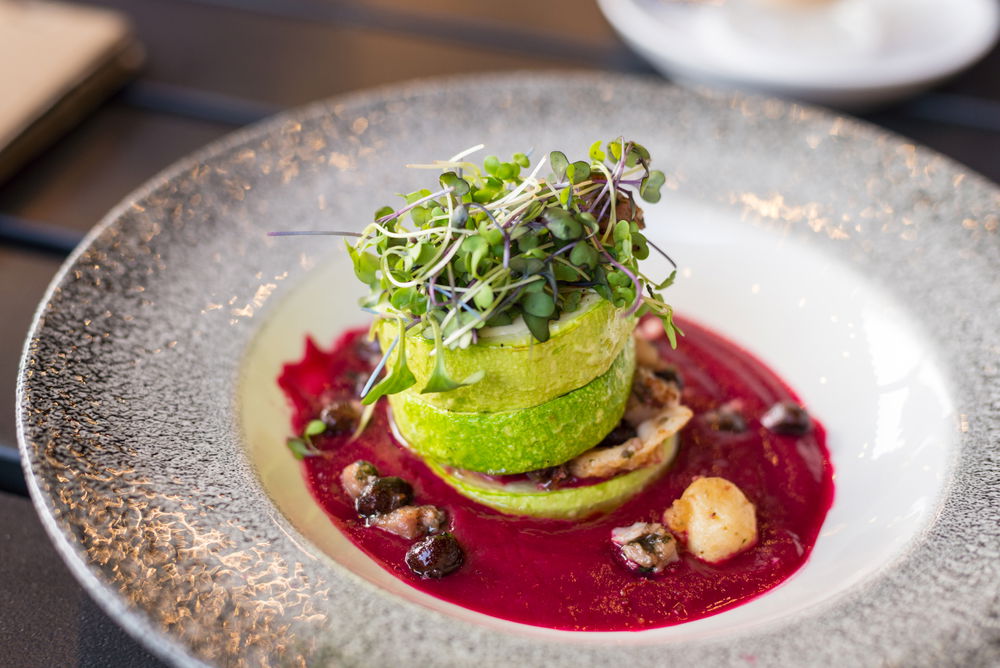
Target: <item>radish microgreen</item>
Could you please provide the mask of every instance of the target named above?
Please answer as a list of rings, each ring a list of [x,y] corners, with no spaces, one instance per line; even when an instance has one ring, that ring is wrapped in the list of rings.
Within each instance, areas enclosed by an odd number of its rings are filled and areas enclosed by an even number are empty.
[[[654,249],[676,267],[672,259],[644,237],[642,212],[635,204],[636,196],[649,203],[657,202],[666,179],[662,172],[650,169],[650,154],[642,145],[620,138],[590,145],[586,160],[571,161],[563,152],[555,151],[532,169],[528,154],[515,153],[508,162],[490,154],[479,166],[467,158],[483,146],[474,147],[447,160],[409,167],[440,171],[434,191],[427,189],[401,194],[406,206],[380,208],[362,233],[325,232],[353,237],[346,245],[357,278],[370,289],[361,305],[379,320],[395,321],[399,331],[361,393],[367,406],[386,394],[397,393],[417,383],[406,362],[406,340],[410,329],[435,343],[435,366],[421,393],[445,392],[480,381],[477,373],[461,381],[450,378],[445,367],[445,350],[473,346],[482,328],[512,323],[520,318],[537,342],[549,340],[551,322],[578,309],[583,295],[593,291],[619,308],[622,318],[651,313],[660,317],[672,346],[679,331],[673,323],[673,311],[659,293],[672,283],[676,271],[664,280],[650,280],[637,266]],[[398,347],[395,359],[380,382],[374,382]],[[551,173],[539,176],[546,165]],[[312,442],[301,439],[303,449]]]

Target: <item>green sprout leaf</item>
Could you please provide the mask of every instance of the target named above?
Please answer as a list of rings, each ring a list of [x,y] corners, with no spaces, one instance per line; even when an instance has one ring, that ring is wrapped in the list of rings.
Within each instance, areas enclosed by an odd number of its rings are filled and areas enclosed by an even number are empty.
[[[435,362],[434,367],[426,385],[419,393],[423,394],[445,392],[462,387],[474,384],[482,380],[485,374],[482,370],[475,372],[462,381],[455,381],[448,375],[444,361],[445,354],[439,326],[436,320],[432,319],[430,321],[433,332],[435,344]]]
[[[439,357],[425,387],[419,392],[423,394],[445,392],[478,383],[484,378],[485,372],[481,370],[476,372],[459,382],[454,381],[444,373],[444,363],[439,361],[444,358]]]
[[[532,315],[525,312],[522,316],[524,322],[536,340],[542,343],[546,342],[550,338],[549,319]]]
[[[354,246],[346,242],[348,253],[352,261],[355,274],[359,280],[366,284],[371,286],[376,280],[376,272],[379,268],[379,263],[377,258],[374,254],[357,250]]]
[[[535,249],[539,243],[539,235],[526,228],[520,228],[524,231],[518,238],[518,247],[521,252],[529,251]]]
[[[579,270],[567,264],[560,257],[552,266],[552,272],[555,279],[561,282],[573,281],[586,278],[586,276]]]
[[[415,265],[426,265],[436,256],[436,249],[431,243],[423,242],[417,245],[411,246],[407,254],[411,256]]]
[[[656,285],[655,288],[658,291],[663,290],[671,286],[674,282],[677,274],[677,270],[673,270],[669,276],[662,282]]]
[[[411,287],[406,287],[395,291],[390,298],[390,302],[394,308],[402,310],[409,306],[411,303],[417,296],[416,290]]]
[[[411,204],[432,194],[427,188],[416,191],[403,195],[404,198],[407,204]]]
[[[312,456],[317,453],[301,438],[287,438],[286,445],[296,460],[301,460],[308,456]]]
[[[630,221],[618,220],[614,228],[613,238],[616,244],[631,243],[631,228]]]
[[[596,232],[600,226],[595,216],[589,212],[583,212],[576,216],[577,220],[581,222],[587,230],[589,232]]]
[[[566,176],[569,181],[575,185],[587,180],[591,174],[590,166],[586,162],[578,161],[567,166],[566,171]]]
[[[598,162],[602,162],[606,159],[606,154],[601,149],[602,140],[596,140],[591,146],[589,150],[589,156],[592,161]]]
[[[488,283],[482,283],[474,293],[473,300],[477,307],[480,311],[487,312],[494,302],[494,292]]]
[[[599,258],[597,252],[593,247],[586,243],[578,243],[571,251],[569,256],[570,262],[577,266],[584,266],[593,269],[597,264]]]
[[[552,296],[542,290],[537,292],[529,292],[521,299],[521,303],[524,309],[526,315],[530,315],[542,318],[550,318],[555,312],[555,304]]]
[[[303,435],[310,438],[321,434],[325,432],[327,428],[326,424],[321,420],[315,419],[317,420],[311,420],[306,426],[303,432]]]
[[[425,226],[431,217],[431,211],[429,208],[422,206],[417,206],[410,210],[410,217],[414,224],[419,227]]]
[[[657,314],[663,325],[665,333],[672,348],[676,350],[677,344],[677,335],[684,336],[683,332],[673,321],[673,310],[669,306],[662,312]]]
[[[469,236],[463,242],[460,249],[462,253],[468,254],[468,268],[470,273],[474,276],[479,277],[477,267],[489,251],[489,245],[486,239],[481,236]]]
[[[648,163],[650,156],[647,150],[640,145],[632,143],[626,157],[626,167],[633,167],[640,163],[644,164]]]
[[[655,203],[659,201],[661,196],[660,190],[665,182],[665,176],[662,171],[654,170],[649,173],[649,175],[642,179],[640,186],[639,193],[643,200],[651,203]]]
[[[398,349],[395,361],[392,368],[386,376],[372,388],[362,400],[362,404],[367,405],[372,404],[383,396],[397,393],[408,388],[416,383],[416,379],[407,365],[405,345],[405,325],[401,319],[398,326],[399,332],[394,346]]]
[[[449,171],[442,174],[439,180],[442,187],[449,188],[453,188],[453,194],[457,197],[462,197],[470,192],[470,184],[454,172]]]
[[[485,323],[487,327],[495,327],[504,326],[512,324],[514,319],[510,311],[506,310],[501,312],[496,313],[489,318]]]
[[[575,312],[579,307],[582,299],[580,291],[574,291],[567,293],[563,301],[563,310],[567,312]]]
[[[611,158],[614,163],[616,163],[621,159],[621,155],[623,144],[622,138],[616,138],[616,139],[609,141],[606,146],[607,153]]]
[[[579,239],[583,234],[583,225],[573,217],[571,213],[560,207],[550,207],[544,211],[543,217],[546,227],[557,239],[566,241]]]
[[[560,151],[552,151],[549,156],[550,165],[557,179],[562,179],[565,174],[570,163],[565,154]]]
[[[559,192],[559,203],[563,206],[567,208],[571,206],[573,199],[573,185],[568,185]]]

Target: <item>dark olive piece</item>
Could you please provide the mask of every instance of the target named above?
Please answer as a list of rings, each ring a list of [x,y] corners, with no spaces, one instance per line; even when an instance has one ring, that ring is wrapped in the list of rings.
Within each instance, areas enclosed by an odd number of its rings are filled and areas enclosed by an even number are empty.
[[[710,427],[714,430],[735,433],[744,433],[747,429],[747,425],[745,419],[738,411],[723,407],[707,414],[706,418]]]
[[[738,433],[742,433],[746,431],[747,427],[746,422],[740,414],[734,411],[721,411],[718,415],[718,420],[715,427],[717,430]]]
[[[330,432],[337,433],[352,431],[356,428],[359,415],[357,408],[351,401],[345,400],[338,400],[327,404],[321,411],[319,418],[327,427]]]
[[[784,401],[774,404],[761,419],[761,423],[769,430],[777,434],[799,436],[809,433],[812,429],[812,421],[806,410],[795,402]]]
[[[367,485],[355,501],[355,508],[360,516],[368,518],[378,515],[388,513],[400,507],[410,504],[413,498],[413,491],[411,485],[403,479],[393,476],[389,476],[376,479]]]
[[[683,389],[684,385],[683,379],[676,367],[671,366],[664,369],[654,371],[654,374],[661,379],[667,382],[672,382],[676,384],[679,389]]]
[[[542,489],[554,489],[559,487],[563,483],[573,479],[568,467],[566,464],[557,466],[545,468],[527,472],[526,475],[530,481],[534,483]]]
[[[405,560],[407,565],[413,573],[423,578],[440,578],[457,570],[464,562],[465,555],[462,548],[453,534],[447,532],[429,536],[413,544],[407,552]]]
[[[628,423],[622,420],[608,433],[596,447],[601,448],[614,447],[621,444],[637,435],[635,428]]]

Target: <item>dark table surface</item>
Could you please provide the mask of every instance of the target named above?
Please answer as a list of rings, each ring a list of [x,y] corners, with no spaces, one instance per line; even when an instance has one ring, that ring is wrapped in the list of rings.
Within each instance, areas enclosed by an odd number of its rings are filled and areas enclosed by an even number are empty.
[[[651,69],[627,50],[591,2],[580,0],[509,0],[499,3],[442,0],[176,0],[112,0],[96,3],[126,12],[148,51],[148,62],[137,79],[0,187],[0,379],[0,474],[0,632],[1,664],[15,666],[146,666],[161,665],[107,618],[78,586],[47,539],[26,495],[16,453],[14,386],[22,342],[36,306],[66,253],[116,202],[173,161],[236,128],[283,109],[352,90],[434,75],[520,69],[591,69],[627,73],[652,73]],[[1000,182],[1000,50],[994,50],[979,64],[936,90],[862,118],[937,150]]]

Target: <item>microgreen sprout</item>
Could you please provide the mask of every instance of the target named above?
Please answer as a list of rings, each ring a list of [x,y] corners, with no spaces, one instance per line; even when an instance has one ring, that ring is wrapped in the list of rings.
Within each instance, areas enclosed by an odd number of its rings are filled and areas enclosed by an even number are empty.
[[[321,420],[315,419],[308,422],[304,428],[301,436],[289,438],[286,443],[295,458],[300,460],[306,457],[316,456],[322,454],[320,450],[313,443],[313,437],[318,436],[325,432],[327,428],[326,424]]]
[[[578,309],[585,293],[595,292],[619,309],[621,318],[651,313],[660,318],[672,346],[679,331],[673,323],[673,311],[659,293],[673,282],[677,265],[643,235],[644,220],[635,198],[657,203],[666,176],[650,167],[650,154],[643,146],[620,137],[608,142],[594,141],[585,160],[573,161],[557,150],[548,155],[549,175],[540,177],[545,161],[532,168],[527,154],[515,153],[508,162],[490,154],[479,166],[467,157],[483,146],[474,147],[444,161],[409,167],[441,171],[435,186],[402,195],[406,205],[396,209],[386,206],[375,212],[374,219],[361,233],[332,233],[354,238],[346,242],[356,277],[370,288],[361,305],[378,319],[396,322],[398,332],[362,393],[366,406],[380,397],[407,389],[417,383],[406,362],[407,331],[412,329],[434,344],[435,367],[421,393],[443,392],[480,381],[479,373],[459,381],[448,377],[443,361],[445,349],[464,348],[476,342],[479,330],[522,320],[537,342],[548,341],[551,322]],[[639,270],[638,263],[648,257],[651,248],[661,254],[675,269],[665,280],[652,280]],[[389,370],[379,382],[374,381],[385,366]]]

